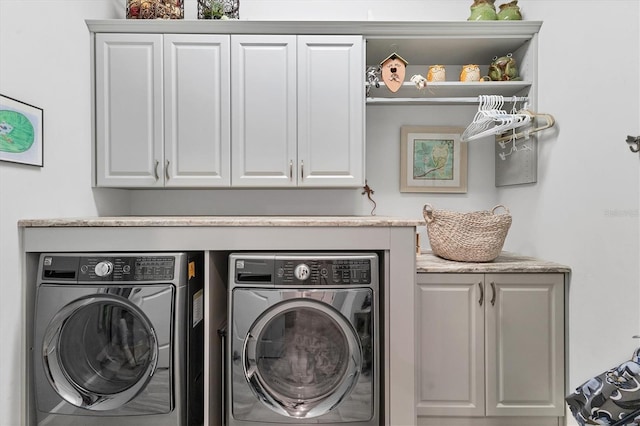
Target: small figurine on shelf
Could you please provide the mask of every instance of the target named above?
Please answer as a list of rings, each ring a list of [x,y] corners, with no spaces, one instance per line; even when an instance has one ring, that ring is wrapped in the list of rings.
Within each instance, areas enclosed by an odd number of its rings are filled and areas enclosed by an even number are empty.
[[[489,67],[488,77],[493,81],[507,81],[520,80],[519,74],[516,62],[511,53],[509,53],[505,56],[499,57],[494,57],[492,62]]]
[[[429,67],[427,75],[427,81],[432,82],[442,82],[446,80],[446,71],[444,65],[433,65]]]
[[[469,21],[488,20],[496,20],[498,19],[495,7],[495,0],[474,0],[474,1],[470,8],[471,9],[471,13],[467,20]]]
[[[396,53],[394,52],[382,61],[380,64],[382,75],[382,79],[389,90],[394,93],[398,91],[404,82],[406,69],[408,62]]]
[[[372,85],[373,86],[379,89],[380,85],[380,66],[369,66],[366,71],[367,86],[366,87],[366,96],[369,97]]]
[[[480,81],[480,69],[478,65],[474,64],[463,65],[460,75],[460,82],[476,82]]]
[[[380,86],[379,80],[380,76],[380,67],[378,66],[371,66],[367,68],[366,73],[368,84],[377,87],[378,89]]]
[[[427,80],[424,76],[417,74],[413,75],[410,79],[410,81],[414,83],[419,90],[424,89],[427,85]]]
[[[522,20],[521,10],[517,4],[519,0],[514,0],[508,3],[502,4],[499,7],[500,10],[497,14],[497,20]]]

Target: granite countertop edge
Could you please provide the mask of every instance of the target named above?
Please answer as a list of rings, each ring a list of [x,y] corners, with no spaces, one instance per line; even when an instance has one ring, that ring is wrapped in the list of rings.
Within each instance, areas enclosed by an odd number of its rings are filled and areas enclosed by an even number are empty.
[[[256,226],[281,226],[285,227],[308,226],[331,227],[412,227],[425,225],[423,220],[391,217],[363,216],[120,216],[116,217],[51,218],[35,219],[24,219],[18,221],[18,228],[89,227],[211,227]]]
[[[416,255],[416,269],[418,273],[571,273],[571,268],[565,265],[533,257],[520,255],[513,253],[504,251],[494,260],[490,262],[462,262],[447,260],[434,255],[431,251],[424,251]]]

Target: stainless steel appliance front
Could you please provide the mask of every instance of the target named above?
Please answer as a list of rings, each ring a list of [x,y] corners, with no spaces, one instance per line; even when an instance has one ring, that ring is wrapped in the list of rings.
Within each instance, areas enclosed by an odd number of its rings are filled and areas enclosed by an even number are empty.
[[[229,327],[227,391],[228,395],[228,425],[285,424],[377,425],[379,421],[380,375],[379,365],[378,298],[378,256],[373,253],[235,253],[230,256]]]
[[[186,253],[150,254],[68,254],[55,253],[41,255],[38,275],[33,353],[34,381],[38,424],[55,425],[93,424],[98,425],[187,425],[202,419],[202,385],[194,377],[202,376],[203,329],[203,323],[193,323],[193,296],[202,297],[203,254]],[[188,275],[188,267],[194,272]]]

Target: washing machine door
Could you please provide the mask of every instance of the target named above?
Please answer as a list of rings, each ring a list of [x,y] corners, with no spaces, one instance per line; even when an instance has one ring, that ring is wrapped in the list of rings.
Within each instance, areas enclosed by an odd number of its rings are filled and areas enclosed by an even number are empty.
[[[156,332],[144,312],[125,298],[109,294],[95,294],[80,298],[68,304],[55,315],[45,333],[42,348],[42,354],[45,372],[52,386],[61,397],[71,404],[88,410],[101,411],[117,409],[136,397],[152,377],[158,361],[158,348]]]
[[[287,300],[270,307],[254,322],[245,340],[243,362],[245,376],[255,395],[272,410],[284,416],[297,419],[318,417],[328,413],[347,397],[357,382],[362,366],[363,359],[360,341],[350,322],[332,306],[317,300],[300,298]]]

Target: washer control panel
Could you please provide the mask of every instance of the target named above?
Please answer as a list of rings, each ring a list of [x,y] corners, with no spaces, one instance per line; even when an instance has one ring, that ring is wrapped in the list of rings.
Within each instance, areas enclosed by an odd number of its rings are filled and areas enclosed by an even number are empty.
[[[311,255],[260,253],[235,253],[230,255],[230,277],[236,284],[257,285],[265,286],[272,285],[301,285],[305,286],[344,285],[369,285],[373,283],[377,283],[378,271],[377,255],[371,253],[361,254],[357,253],[329,255],[325,254]]]
[[[176,261],[175,256],[115,256],[111,257],[103,256],[60,256],[52,255],[43,257],[42,266],[43,279],[53,280],[96,281],[152,281],[157,282],[173,280],[176,273],[175,269]]]
[[[372,275],[372,267],[370,259],[347,258],[343,259],[289,259],[276,257],[275,266],[275,284],[293,285],[303,283],[310,285],[367,285],[371,283]]]

